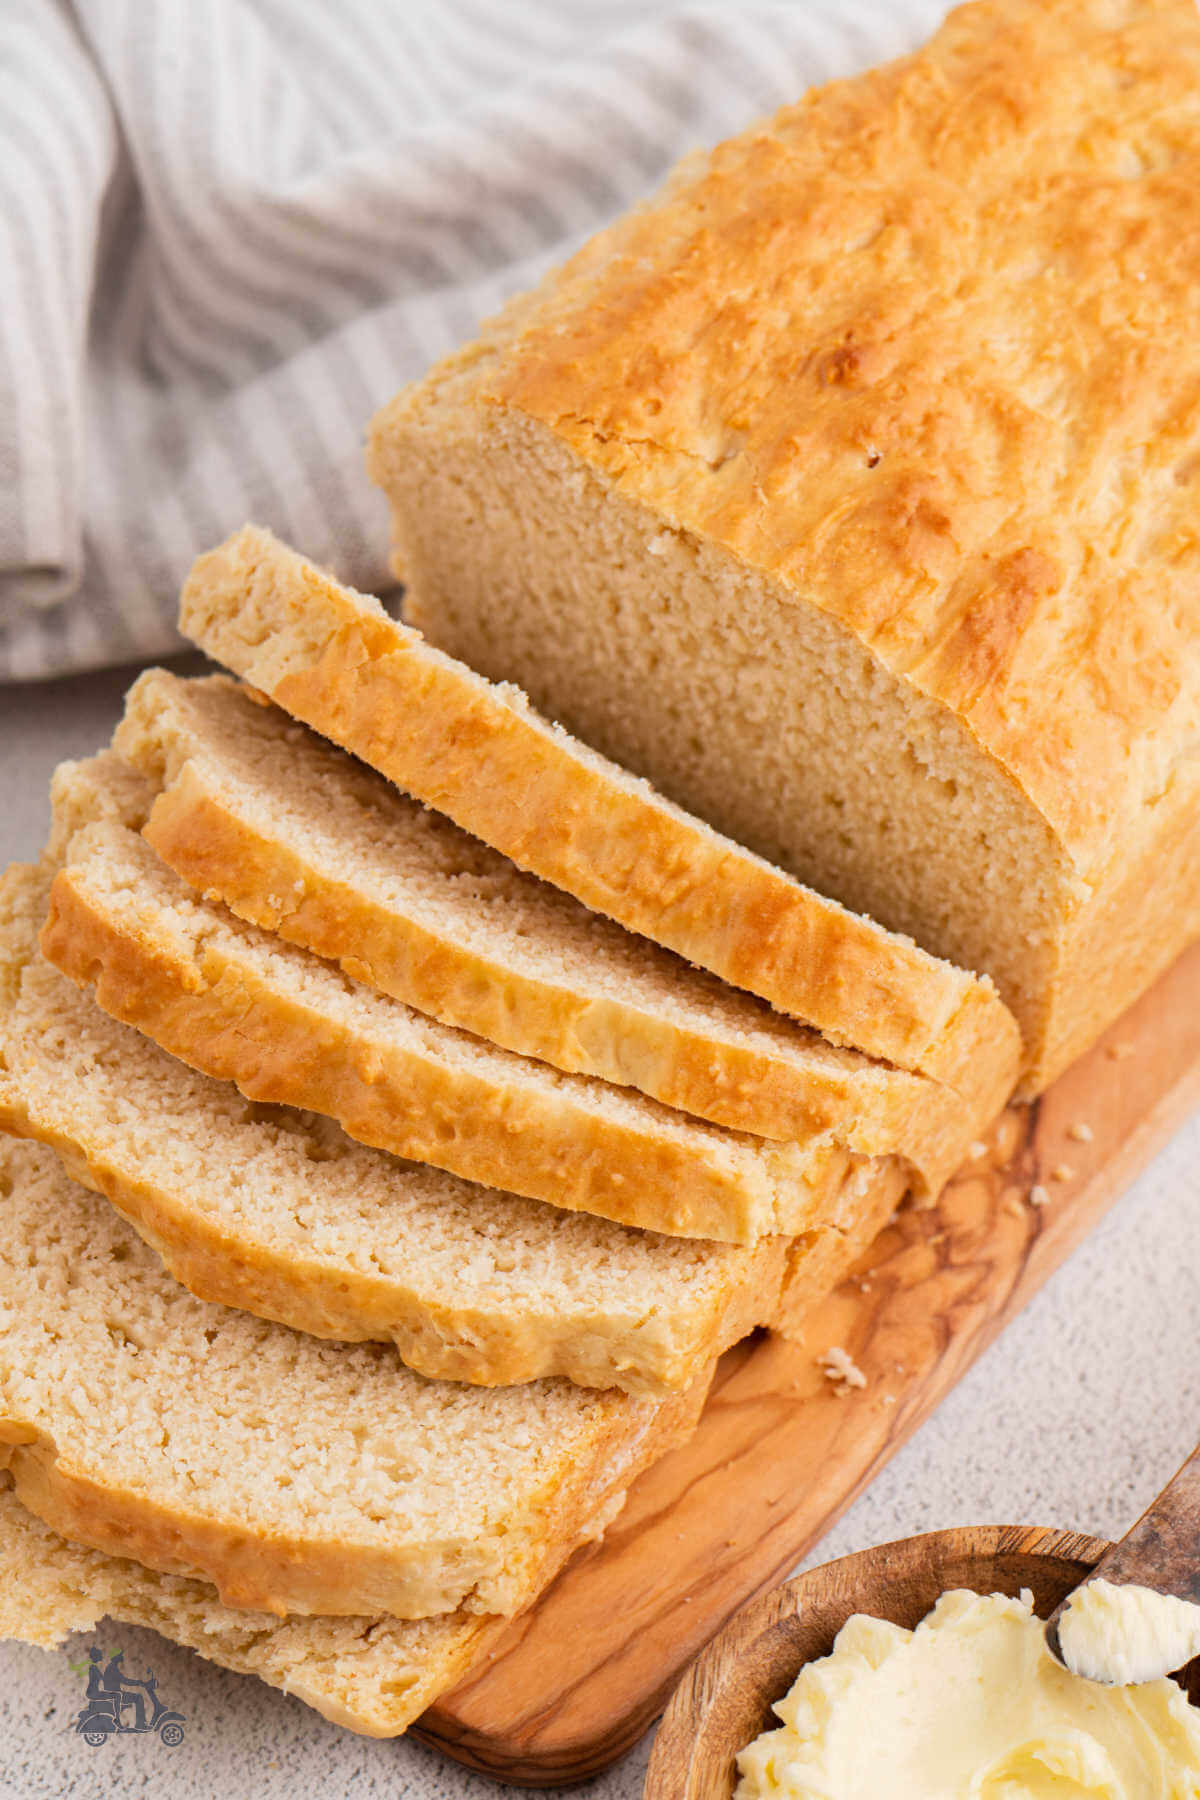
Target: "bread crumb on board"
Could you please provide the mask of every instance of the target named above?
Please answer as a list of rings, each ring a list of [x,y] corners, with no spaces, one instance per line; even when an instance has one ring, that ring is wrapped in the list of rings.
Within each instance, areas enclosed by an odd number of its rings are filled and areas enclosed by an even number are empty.
[[[832,1346],[816,1359],[825,1377],[833,1386],[836,1392],[843,1395],[851,1391],[864,1389],[868,1385],[866,1376],[842,1346]]]
[[[1071,1165],[1064,1163],[1058,1163],[1050,1170],[1050,1178],[1057,1182],[1069,1182],[1075,1177],[1075,1170]]]
[[[1069,1126],[1067,1130],[1067,1136],[1073,1141],[1080,1143],[1091,1143],[1095,1137],[1092,1127],[1085,1122],[1077,1121]]]
[[[1040,1208],[1048,1204],[1050,1197],[1049,1191],[1044,1185],[1036,1184],[1031,1189],[1029,1193],[1029,1205]]]

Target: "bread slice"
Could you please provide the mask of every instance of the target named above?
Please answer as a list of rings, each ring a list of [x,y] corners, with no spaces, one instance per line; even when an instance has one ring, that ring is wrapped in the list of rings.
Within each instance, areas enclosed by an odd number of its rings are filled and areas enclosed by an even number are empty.
[[[392,1341],[407,1364],[426,1375],[494,1386],[559,1374],[583,1384],[657,1398],[690,1385],[719,1351],[761,1323],[793,1331],[810,1303],[834,1286],[902,1198],[905,1174],[894,1160],[864,1166],[847,1184],[829,1218],[799,1239],[769,1238],[750,1248],[651,1234],[475,1186],[423,1164],[404,1163],[355,1143],[324,1117],[246,1103],[235,1087],[199,1074],[105,1013],[36,953],[36,933],[46,910],[48,875],[33,870],[0,884],[0,1127],[54,1147],[73,1177],[105,1194],[191,1292],[327,1338]]]
[[[825,1129],[859,1155],[903,1154],[915,1167],[922,1192],[936,1191],[1007,1097],[996,1085],[970,1105],[951,1088],[844,1049],[585,908],[420,805],[250,690],[222,676],[190,681],[151,669],[131,688],[113,746],[158,789],[143,835],[184,880],[245,918],[339,964],[347,974],[448,1023],[555,1066],[638,1088],[655,1099],[721,1125],[777,1139],[802,1139]]]
[[[21,1506],[6,1475],[0,1474],[0,1636],[52,1648],[72,1633],[92,1630],[104,1617],[153,1630],[231,1670],[252,1675],[300,1699],[339,1726],[373,1737],[397,1736],[469,1668],[498,1626],[486,1617],[458,1612],[409,1622],[383,1617],[279,1617],[223,1605],[213,1588],[193,1579],[154,1572],[127,1558],[117,1558],[65,1540]]]
[[[708,1384],[705,1376],[685,1394],[657,1403],[553,1380],[495,1389],[427,1380],[408,1369],[388,1346],[335,1344],[191,1296],[166,1273],[153,1253],[106,1202],[70,1180],[48,1150],[7,1140],[0,1148],[0,1465],[10,1468],[20,1501],[63,1536],[166,1572],[213,1581],[225,1603],[281,1613],[432,1615],[455,1611],[510,1616],[528,1603],[575,1544],[604,1530],[637,1473],[693,1427]]]
[[[631,1092],[586,1077],[565,1075],[447,1027],[352,981],[333,967],[195,896],[129,826],[111,818],[76,834],[53,892],[41,943],[46,956],[75,981],[90,986],[102,1007],[207,1074],[234,1081],[249,1098],[321,1111],[362,1142],[559,1206],[673,1234],[748,1243],[773,1233],[797,1234],[820,1222],[854,1159],[826,1132],[802,1145],[772,1143],[706,1125]],[[147,783],[111,755],[60,772],[55,784],[56,807],[84,813],[99,783],[111,799],[119,790],[142,818],[149,805]]]
[[[180,626],[196,643],[284,707],[516,862],[600,912],[816,1028],[831,1039],[974,1094],[980,1082],[989,1091],[1014,1073],[1019,1047],[1015,1024],[990,986],[813,892],[687,814],[532,711],[518,689],[491,684],[390,618],[377,601],[342,587],[264,531],[249,527],[197,562],[183,589]]]
[[[1044,1088],[1200,931],[1200,630],[1197,626],[1200,336],[1200,111],[1200,16],[1193,0],[988,0],[956,8],[917,54],[814,91],[677,171],[657,197],[621,219],[378,415],[369,466],[388,495],[408,617],[448,654],[526,687],[534,704],[758,852],[943,955],[991,974],[1022,1025],[1030,1090]]]

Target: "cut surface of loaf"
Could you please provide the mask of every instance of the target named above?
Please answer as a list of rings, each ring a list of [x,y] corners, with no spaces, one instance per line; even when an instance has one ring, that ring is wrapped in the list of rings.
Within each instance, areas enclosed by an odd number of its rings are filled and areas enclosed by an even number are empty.
[[[478,1655],[495,1627],[486,1617],[460,1612],[410,1622],[384,1617],[280,1617],[223,1605],[213,1588],[197,1580],[155,1572],[130,1559],[114,1557],[64,1539],[19,1504],[9,1478],[0,1473],[0,1636],[52,1649],[72,1633],[92,1630],[103,1618],[148,1628],[231,1670],[252,1675],[300,1699],[336,1724],[374,1738],[398,1735],[463,1674]]]
[[[23,1504],[64,1537],[160,1570],[211,1580],[226,1603],[281,1613],[423,1617],[457,1611],[509,1616],[529,1602],[575,1544],[604,1530],[638,1471],[692,1428],[708,1382],[661,1404],[550,1381],[493,1389],[427,1380],[408,1369],[390,1347],[334,1344],[190,1296],[106,1201],[71,1181],[48,1149],[8,1140],[0,1148],[0,1454]]]
[[[190,1292],[329,1339],[392,1341],[407,1364],[428,1376],[496,1386],[560,1374],[582,1384],[659,1397],[692,1385],[715,1355],[759,1324],[795,1329],[808,1305],[833,1286],[903,1197],[904,1173],[895,1161],[865,1167],[847,1183],[826,1221],[797,1241],[771,1237],[750,1248],[646,1233],[470,1184],[427,1165],[404,1162],[357,1144],[323,1117],[248,1103],[232,1085],[200,1074],[101,1010],[36,952],[36,935],[47,907],[47,874],[36,872],[0,887],[0,1051],[0,1126],[54,1147],[73,1177],[105,1194]]]
[[[1040,1089],[1199,931],[1200,634],[1197,630],[1200,330],[1196,248],[1200,225],[1200,19],[1191,0],[992,0],[958,9],[918,55],[816,91],[679,170],[657,198],[623,218],[378,416],[369,466],[389,497],[408,615],[437,645],[486,674],[522,683],[534,704],[757,851],[943,955],[993,975],[1026,1034],[1026,1083]]]
[[[154,784],[156,792],[142,835],[185,881],[246,919],[335,962],[354,978],[510,1050],[640,1090],[664,1103],[719,1124],[776,1139],[801,1139],[826,1129],[860,1155],[901,1154],[915,1167],[925,1191],[936,1191],[1007,1098],[1002,1070],[968,1099],[949,1087],[839,1047],[539,881],[252,692],[223,676],[191,681],[151,669],[131,688],[113,748]]]
[[[260,528],[248,527],[196,563],[183,589],[180,628],[202,648],[302,720],[527,869],[602,913],[843,1043],[971,1093],[1017,1065],[1017,1027],[989,985],[812,891],[670,803],[648,786],[536,714],[518,689],[488,681],[388,616],[378,601],[345,588]]]
[[[148,783],[111,753],[57,772],[54,792],[58,815],[108,807],[111,815],[74,834],[65,867],[53,888],[41,947],[71,979],[90,987],[101,1006],[206,1074],[234,1081],[248,1098],[323,1112],[364,1143],[557,1206],[672,1234],[748,1243],[775,1232],[800,1233],[819,1223],[853,1161],[829,1133],[816,1133],[806,1145],[779,1144],[710,1126],[632,1092],[502,1051],[359,984],[331,965],[197,896],[114,811],[144,819],[149,803]]]

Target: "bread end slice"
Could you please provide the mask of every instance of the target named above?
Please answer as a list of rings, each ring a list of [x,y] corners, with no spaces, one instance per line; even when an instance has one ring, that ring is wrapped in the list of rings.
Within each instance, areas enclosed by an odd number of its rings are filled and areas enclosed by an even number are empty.
[[[462,1676],[504,1621],[459,1612],[419,1621],[356,1617],[284,1618],[222,1605],[213,1589],[196,1580],[157,1573],[127,1558],[116,1557],[67,1541],[20,1505],[8,1477],[0,1473],[0,1635],[52,1650],[73,1633],[92,1630],[103,1618],[148,1628],[230,1670],[252,1675],[306,1703],[330,1721],[362,1735],[381,1738],[400,1735],[443,1692]]]

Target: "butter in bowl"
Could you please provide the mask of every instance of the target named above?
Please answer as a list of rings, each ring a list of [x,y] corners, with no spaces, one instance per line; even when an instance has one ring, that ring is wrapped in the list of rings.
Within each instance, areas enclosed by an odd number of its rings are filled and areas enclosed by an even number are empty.
[[[822,1566],[783,1584],[743,1609],[697,1660],[667,1709],[648,1769],[644,1800],[929,1800],[1191,1800],[1200,1790],[1200,1713],[1188,1700],[1200,1696],[1200,1683],[1160,1678],[1136,1685],[1102,1685],[1065,1669],[1047,1644],[1043,1624],[1111,1551],[1104,1541],[1078,1534],[1017,1527],[978,1527],[938,1532],[883,1546]]]

